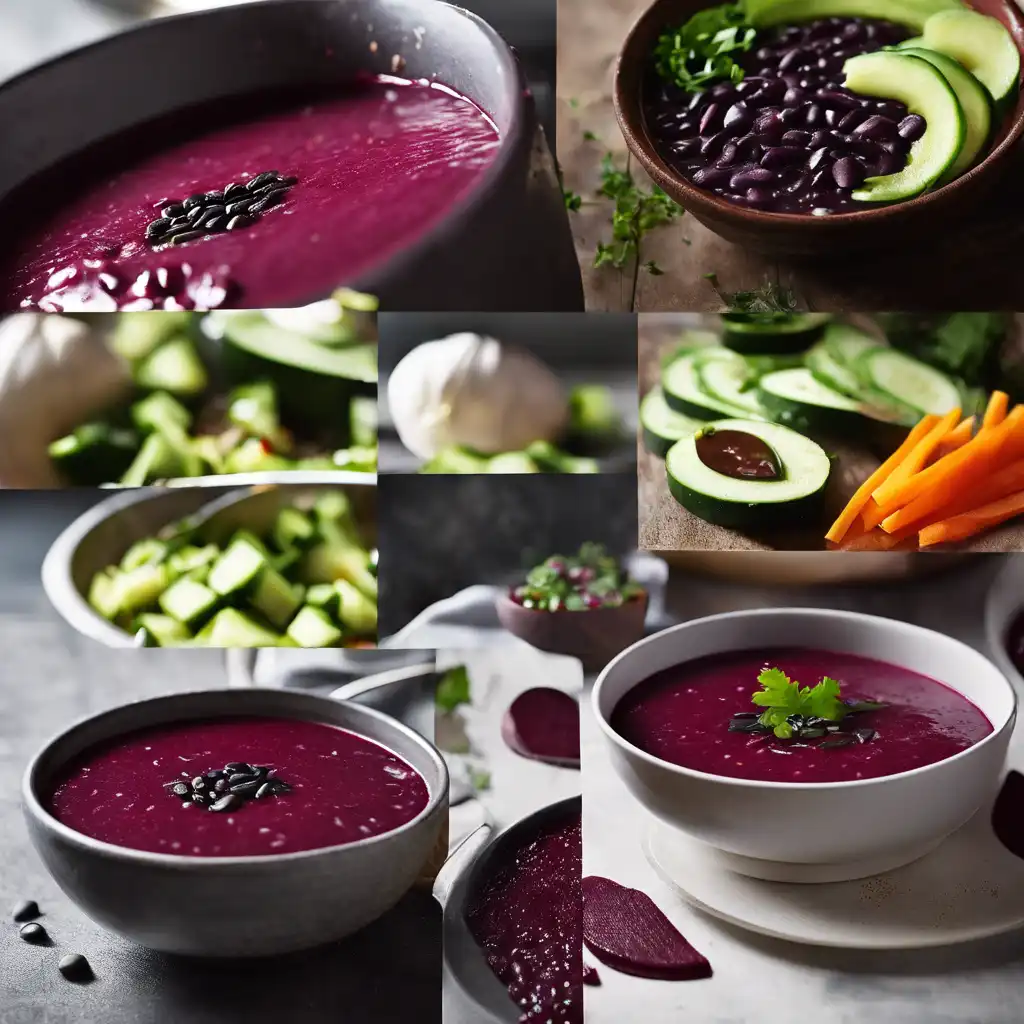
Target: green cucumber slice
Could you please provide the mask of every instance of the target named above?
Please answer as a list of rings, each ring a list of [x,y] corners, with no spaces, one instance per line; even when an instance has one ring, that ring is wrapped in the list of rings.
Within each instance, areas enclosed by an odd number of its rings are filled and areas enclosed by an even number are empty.
[[[651,390],[640,402],[639,413],[643,444],[646,450],[663,459],[670,448],[678,441],[695,433],[704,424],[703,420],[694,419],[674,410],[667,404],[662,389],[658,386]]]
[[[256,622],[253,618],[234,608],[224,608],[217,613],[203,631],[203,639],[207,646],[222,648],[268,647],[290,646],[284,638]]]
[[[695,437],[686,438],[674,445],[665,458],[669,489],[675,499],[692,513],[709,522],[737,529],[765,529],[819,521],[822,512],[824,492],[831,470],[831,462],[826,452],[814,441],[780,424],[741,419],[720,421],[709,425],[717,429],[742,431],[760,437],[776,453],[784,475],[780,480],[735,479],[710,469],[698,457]]]
[[[203,584],[183,576],[176,581],[161,594],[158,603],[165,614],[191,630],[201,627],[214,613],[219,603],[219,596],[212,590]]]
[[[831,388],[817,380],[808,368],[781,371],[762,377],[759,383],[759,397],[764,407],[778,422],[799,430],[842,432],[857,428],[862,419],[860,402]]]
[[[920,31],[930,16],[938,11],[961,6],[959,0],[743,0],[743,5],[749,22],[756,28],[793,24],[832,17],[858,17],[882,19],[904,25]]]
[[[819,343],[806,354],[806,367],[818,382],[835,391],[853,398],[858,396],[860,389],[860,381],[856,373],[837,360],[827,344]]]
[[[729,348],[744,355],[773,354],[802,352],[819,339],[831,318],[828,314],[812,313],[800,313],[778,318],[760,318],[743,314],[722,314],[723,344]]]
[[[663,354],[660,360],[662,372],[673,362],[678,359],[699,352],[722,349],[720,336],[717,332],[702,330],[688,330],[683,332],[677,345]]]
[[[898,350],[881,346],[867,350],[860,358],[859,367],[863,378],[871,388],[895,402],[911,408],[921,414],[931,413],[941,415],[961,405],[961,392],[952,380],[940,371]]]
[[[219,595],[227,597],[244,590],[254,583],[260,573],[268,563],[265,553],[244,538],[236,537],[212,567],[207,581],[210,588]]]
[[[750,369],[743,359],[733,360],[712,359],[699,361],[697,365],[697,378],[702,391],[711,397],[733,407],[743,409],[750,418],[766,419],[763,407],[758,400],[756,391],[751,386],[753,382]]]
[[[966,8],[938,12],[925,23],[923,37],[927,47],[945,54],[957,61],[977,78],[998,104],[1017,92],[1020,74],[1020,52],[1014,39],[1001,22],[997,19]]]
[[[822,342],[833,358],[841,365],[850,369],[855,367],[859,358],[865,351],[878,345],[878,340],[858,329],[845,324],[833,324],[826,333]]]
[[[953,180],[965,172],[973,165],[987,144],[992,128],[992,102],[988,93],[974,76],[965,70],[957,61],[943,53],[928,49],[903,46],[902,51],[929,62],[942,74],[957,96],[966,120],[966,134],[960,154],[940,181],[940,185]]]
[[[210,383],[208,373],[192,341],[184,336],[159,344],[134,370],[135,381],[140,387],[155,391],[164,391],[186,399],[196,397],[204,392]]]
[[[889,203],[911,198],[933,187],[947,173],[957,160],[965,142],[967,127],[965,114],[955,93],[940,71],[926,60],[897,51],[878,51],[851,57],[844,65],[846,87],[856,93],[899,101],[926,120],[927,128],[923,136],[912,145],[906,167],[894,174],[868,178],[862,187],[851,192],[855,200],[871,203]]]
[[[136,626],[141,629],[145,629],[158,647],[172,647],[191,640],[191,635],[187,628],[176,620],[168,616],[151,613],[144,613],[137,618]]]
[[[739,357],[725,349],[712,349],[707,352],[693,353],[676,360],[663,370],[662,387],[665,399],[670,408],[685,415],[704,420],[727,417],[742,417],[748,415],[746,410],[708,395],[701,387],[698,370],[703,358],[734,360]]]
[[[322,648],[336,646],[342,639],[342,632],[321,609],[306,605],[302,608],[289,626],[287,633],[288,638],[302,648]]]

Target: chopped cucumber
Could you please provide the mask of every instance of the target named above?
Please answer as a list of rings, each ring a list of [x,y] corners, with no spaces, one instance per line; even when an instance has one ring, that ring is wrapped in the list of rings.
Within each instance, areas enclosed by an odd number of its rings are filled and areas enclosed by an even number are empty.
[[[340,622],[352,632],[361,635],[371,635],[377,632],[377,604],[346,580],[337,580],[334,585],[339,598],[337,613]]]
[[[266,566],[259,575],[249,599],[250,604],[272,625],[278,629],[284,629],[294,616],[302,602],[293,585],[272,567]]]
[[[131,571],[145,564],[162,562],[168,558],[170,551],[169,544],[155,538],[145,538],[132,545],[125,554],[120,563],[120,569],[127,572]]]
[[[118,609],[117,614],[133,614],[142,611],[156,602],[169,583],[169,572],[165,564],[144,564],[128,572],[120,572],[113,577],[110,603]]]
[[[248,615],[234,608],[223,608],[215,615],[204,631],[205,635],[204,640],[210,647],[268,647],[285,646],[280,635],[261,625]]]
[[[114,577],[106,572],[100,572],[95,575],[90,585],[87,597],[89,605],[103,617],[113,622],[119,614],[119,596],[115,589]]]
[[[131,413],[135,425],[141,430],[147,432],[164,432],[169,426],[179,432],[188,430],[191,425],[193,417],[187,408],[166,391],[156,391],[132,406]]]
[[[923,37],[927,47],[945,54],[957,61],[979,80],[997,104],[1001,104],[1017,93],[1020,74],[1020,52],[1014,38],[999,20],[967,8],[962,7],[937,13],[925,23]]]
[[[192,630],[201,627],[216,610],[220,600],[217,594],[207,586],[183,576],[169,586],[159,597],[158,602],[162,610],[173,619]]]
[[[126,472],[138,453],[140,440],[135,431],[117,428],[101,422],[83,424],[66,436],[53,441],[48,448],[49,457],[61,476],[72,486],[93,486],[96,482],[117,480]]]
[[[507,452],[491,457],[486,464],[486,472],[492,474],[536,474],[541,472],[541,468],[533,458],[525,452]]]
[[[306,605],[300,610],[288,628],[287,635],[294,643],[303,648],[319,648],[336,646],[342,639],[342,632],[321,609]]]
[[[378,440],[378,403],[375,397],[356,395],[350,402],[350,440],[353,445],[363,447],[376,447]]]
[[[678,412],[669,407],[660,386],[651,390],[640,402],[639,413],[643,444],[646,450],[663,459],[671,446],[680,440],[693,434],[703,425],[704,421],[695,419]]]
[[[136,624],[138,628],[144,629],[158,647],[167,647],[178,645],[191,639],[191,635],[188,629],[181,623],[170,616],[146,613],[139,616]]]
[[[161,344],[148,355],[135,369],[135,381],[141,387],[155,391],[166,391],[179,397],[194,398],[202,394],[209,385],[208,373],[192,341],[183,336]]]
[[[864,378],[873,389],[897,403],[912,408],[920,414],[932,413],[940,415],[960,406],[962,397],[956,383],[940,371],[900,351],[879,345],[863,353],[859,361],[859,367]]]
[[[226,597],[236,594],[250,587],[267,564],[265,552],[243,537],[236,536],[235,539],[212,567],[208,579],[208,584],[217,594]]]
[[[299,509],[292,507],[285,507],[279,512],[272,530],[273,541],[278,550],[283,552],[293,547],[307,547],[316,537],[316,528],[311,518]]]

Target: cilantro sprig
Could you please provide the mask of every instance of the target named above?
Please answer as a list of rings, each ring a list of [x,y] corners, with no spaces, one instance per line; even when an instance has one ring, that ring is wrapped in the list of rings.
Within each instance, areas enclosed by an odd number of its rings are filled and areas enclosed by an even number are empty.
[[[449,714],[455,711],[459,706],[471,703],[471,685],[469,675],[465,665],[451,667],[438,682],[435,692],[435,702],[438,709]]]
[[[735,57],[751,49],[756,38],[756,30],[748,23],[742,3],[721,5],[698,12],[679,28],[665,32],[659,37],[654,50],[655,69],[662,78],[689,92],[702,92],[711,84],[723,81],[739,83],[745,73]]]

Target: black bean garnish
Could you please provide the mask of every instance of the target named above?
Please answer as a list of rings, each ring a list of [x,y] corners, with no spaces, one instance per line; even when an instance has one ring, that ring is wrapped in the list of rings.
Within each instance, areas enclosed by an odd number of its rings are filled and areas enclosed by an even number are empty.
[[[230,762],[224,766],[224,771],[231,773],[249,770],[251,766],[242,762]]]
[[[234,793],[228,793],[217,800],[210,806],[210,810],[214,812],[223,812],[229,810],[237,804],[239,798]]]
[[[253,178],[246,182],[245,187],[249,192],[253,192],[265,185],[278,181],[278,175],[276,171],[268,171],[257,175]]]
[[[161,217],[149,223],[146,229],[146,235],[147,239],[153,239],[165,234],[171,223],[169,219],[165,217]]]
[[[182,204],[183,209],[188,212],[203,205],[205,198],[203,194],[193,194],[184,200]]]
[[[183,798],[189,796],[190,790],[186,784],[182,783],[175,783],[172,788],[172,793],[177,796]]]
[[[68,981],[83,982],[92,979],[93,973],[88,960],[81,954],[73,953],[62,957],[58,964],[58,970]]]
[[[20,938],[27,942],[34,944],[43,944],[47,942],[49,938],[48,934],[43,926],[34,921],[23,925],[19,930],[19,934]]]
[[[242,196],[246,194],[246,189],[244,185],[240,183],[231,183],[224,189],[223,198],[226,201],[235,196]]]
[[[173,218],[182,216],[185,212],[183,204],[175,202],[164,206],[161,211],[162,216],[166,218]]]
[[[228,203],[226,207],[226,212],[229,217],[244,213],[258,201],[254,196],[249,198]]]
[[[204,237],[205,233],[203,230],[192,230],[177,234],[170,238],[171,245],[182,245],[200,238]]]
[[[215,792],[220,793],[224,793],[228,788],[229,784],[227,778],[221,778],[216,781],[214,788]]]
[[[26,900],[18,903],[14,908],[12,914],[13,920],[17,923],[29,921],[39,916],[40,912],[38,904],[33,900]]]
[[[271,782],[264,782],[257,790],[255,793],[255,799],[261,799],[269,795],[273,795],[277,787]]]
[[[230,231],[243,229],[248,227],[255,223],[255,218],[244,214],[239,214],[232,217],[227,221],[226,230]]]
[[[242,783],[232,784],[229,788],[230,794],[239,794],[246,795],[250,793],[254,793],[261,785],[260,780],[252,780]]]

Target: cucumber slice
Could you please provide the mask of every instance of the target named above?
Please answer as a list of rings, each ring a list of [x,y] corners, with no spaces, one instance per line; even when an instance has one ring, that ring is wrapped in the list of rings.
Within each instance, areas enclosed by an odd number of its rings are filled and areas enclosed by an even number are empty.
[[[862,187],[851,192],[855,200],[871,203],[889,203],[911,198],[935,186],[957,161],[965,142],[967,127],[965,115],[955,93],[940,71],[927,61],[898,51],[878,51],[851,57],[844,65],[846,87],[856,93],[900,101],[913,113],[921,115],[927,122],[926,132],[911,148],[907,165],[894,174],[868,178]]]
[[[286,506],[279,511],[272,533],[274,543],[279,551],[283,552],[293,547],[305,547],[312,543],[316,536],[316,528],[311,518],[297,508]]]
[[[143,611],[155,603],[168,586],[169,580],[169,572],[165,564],[144,564],[128,572],[121,572],[113,577],[112,586],[109,598],[110,605],[117,608],[117,614],[136,613]]]
[[[857,17],[883,19],[910,27],[920,32],[930,16],[938,11],[961,6],[960,0],[744,0],[744,8],[748,21],[756,28],[793,24],[832,17]]]
[[[1017,92],[1020,74],[1020,52],[1012,36],[999,20],[966,8],[938,12],[925,23],[923,37],[927,47],[945,54],[959,62],[981,82],[997,104],[1002,103]]]
[[[178,645],[191,639],[191,635],[188,629],[175,619],[165,615],[147,613],[139,616],[136,623],[137,627],[145,630],[158,647],[170,647]]]
[[[210,570],[208,581],[209,587],[224,598],[233,595],[249,587],[267,564],[267,559],[263,551],[245,539],[236,537]]]
[[[806,358],[806,366],[816,380],[825,386],[839,393],[856,398],[860,389],[860,382],[856,373],[842,364],[836,359],[827,345],[819,344],[809,351]]]
[[[536,474],[542,472],[542,468],[534,458],[526,452],[506,452],[494,456],[486,461],[486,472],[490,474]],[[550,472],[561,472],[566,471],[560,468],[546,470]]]
[[[194,631],[202,626],[214,614],[219,602],[218,594],[202,583],[184,577],[177,580],[160,595],[158,603],[163,611],[174,620]]]
[[[203,639],[209,647],[232,648],[265,647],[288,646],[283,642],[284,638],[261,625],[249,616],[233,608],[224,608],[215,615],[203,632]]]
[[[288,628],[287,636],[301,648],[322,648],[336,646],[342,639],[342,632],[321,609],[306,605],[300,610]]]
[[[90,606],[103,617],[112,622],[119,615],[118,596],[115,587],[115,577],[106,572],[98,572],[90,583],[87,599]]]
[[[941,415],[961,405],[961,394],[956,384],[942,372],[900,351],[886,347],[878,346],[867,351],[860,357],[859,366],[863,377],[873,389],[895,402],[911,408],[921,414],[931,413]]]
[[[660,386],[651,390],[640,402],[639,413],[643,444],[646,450],[663,459],[670,448],[678,441],[693,434],[703,425],[704,421],[695,419],[678,412],[669,407]]]
[[[140,387],[154,391],[167,391],[176,396],[188,398],[197,397],[207,389],[209,382],[208,373],[191,340],[181,337],[162,344],[153,351],[136,367],[134,375],[136,382]]]
[[[698,457],[695,437],[682,440],[672,447],[665,459],[669,490],[680,504],[705,521],[737,529],[763,529],[817,522],[822,514],[824,492],[831,470],[831,462],[825,451],[812,440],[782,425],[748,420],[724,420],[710,425],[717,429],[742,431],[759,437],[773,449],[784,472],[780,480],[735,479],[710,469]]]
[[[704,420],[727,417],[743,417],[747,415],[747,410],[712,397],[705,392],[701,386],[698,370],[703,359],[723,359],[732,361],[739,357],[725,348],[699,353],[692,353],[674,361],[662,373],[662,388],[666,402],[670,408],[685,415]]]
[[[169,544],[154,538],[144,538],[131,546],[122,558],[119,566],[121,570],[129,572],[145,564],[157,564],[167,559],[170,552]]]
[[[778,422],[799,430],[838,432],[855,430],[862,424],[861,405],[857,400],[841,393],[818,381],[808,368],[781,371],[763,377],[759,383],[759,398],[766,409]]]
[[[662,372],[673,362],[678,359],[699,352],[722,349],[721,339],[718,333],[712,331],[696,330],[683,331],[677,346],[663,354],[660,361]]]
[[[293,618],[302,602],[292,584],[270,566],[266,566],[260,574],[249,598],[250,604],[265,619],[277,629],[283,630]]]
[[[734,360],[711,359],[699,361],[697,367],[698,382],[702,390],[711,397],[730,406],[743,409],[748,417],[759,419],[767,419],[763,408],[758,400],[756,390],[751,388],[752,379],[749,367],[743,360]]]
[[[378,616],[377,605],[346,580],[339,580],[334,584],[339,598],[337,613],[341,624],[354,633],[363,636],[374,636],[377,631]]]
[[[791,353],[804,351],[820,338],[831,318],[828,314],[810,313],[799,313],[779,318],[760,318],[743,314],[722,314],[723,344],[729,348],[744,355]]]
[[[943,53],[928,49],[903,46],[902,51],[929,62],[942,74],[957,96],[966,120],[966,135],[959,155],[941,180],[940,185],[953,180],[972,167],[986,145],[992,129],[992,103],[988,93],[974,76],[965,70],[957,61]]]
[[[866,351],[878,345],[877,339],[855,328],[845,324],[836,324],[831,326],[824,336],[823,343],[837,363],[849,369],[854,369],[860,356]]]

